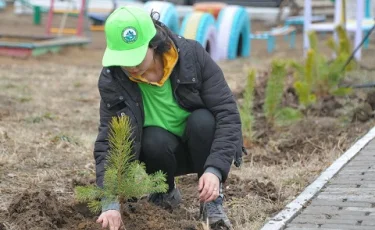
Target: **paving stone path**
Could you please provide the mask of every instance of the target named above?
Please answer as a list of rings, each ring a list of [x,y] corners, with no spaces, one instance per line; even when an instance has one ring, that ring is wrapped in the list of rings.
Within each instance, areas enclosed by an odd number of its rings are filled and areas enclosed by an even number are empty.
[[[375,139],[373,139],[347,164],[338,172],[298,215],[285,226],[285,230],[375,230]]]

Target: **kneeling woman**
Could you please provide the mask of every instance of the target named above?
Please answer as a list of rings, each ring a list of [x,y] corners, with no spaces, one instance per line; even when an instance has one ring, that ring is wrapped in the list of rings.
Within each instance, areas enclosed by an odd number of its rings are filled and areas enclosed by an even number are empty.
[[[108,124],[113,116],[129,116],[133,127],[133,150],[136,158],[145,163],[148,174],[161,170],[166,173],[170,191],[162,194],[150,194],[149,201],[163,207],[176,208],[182,200],[181,195],[173,180],[175,176],[196,172],[199,178],[198,188],[200,203],[206,203],[208,220],[212,224],[221,222],[230,228],[230,222],[223,208],[223,197],[221,185],[227,178],[232,162],[240,159],[242,150],[241,123],[235,100],[219,67],[199,43],[174,34],[160,22],[154,19],[144,9],[128,6],[119,8],[112,13],[106,21],[105,28],[107,47],[102,60],[103,67],[98,86],[101,97],[100,110],[100,125],[94,151],[96,166],[97,185],[102,186],[103,182],[105,160],[108,149]],[[119,228],[121,221],[118,203],[104,208],[98,220],[105,227],[109,226],[111,230]]]

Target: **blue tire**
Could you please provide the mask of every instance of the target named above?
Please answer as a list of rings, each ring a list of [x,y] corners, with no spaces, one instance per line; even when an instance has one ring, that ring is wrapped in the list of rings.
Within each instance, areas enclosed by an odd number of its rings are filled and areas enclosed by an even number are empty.
[[[5,0],[0,0],[0,10],[4,9],[6,7],[6,3]]]
[[[163,23],[165,25],[173,32],[177,34],[179,31],[179,20],[178,13],[176,8],[172,3],[161,1],[149,1],[144,4],[144,8],[149,12],[151,13],[153,11],[158,12],[160,15],[159,21]]]
[[[215,18],[211,14],[203,12],[193,12],[186,15],[183,21],[181,26],[180,35],[186,38],[195,40],[201,44],[215,61],[218,59],[217,38],[217,32]]]
[[[234,59],[239,56],[246,57],[250,56],[251,45],[249,37],[251,29],[251,25],[249,16],[244,7],[232,5],[226,7],[221,10],[219,14],[217,24],[219,41],[218,39],[218,47],[220,48],[220,52],[219,57],[222,59]]]

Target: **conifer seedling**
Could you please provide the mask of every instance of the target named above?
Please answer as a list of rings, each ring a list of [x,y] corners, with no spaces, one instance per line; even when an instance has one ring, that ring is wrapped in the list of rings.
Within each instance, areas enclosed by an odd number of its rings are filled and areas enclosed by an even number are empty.
[[[114,202],[119,202],[121,207],[127,199],[139,198],[150,193],[163,193],[167,191],[166,176],[163,172],[159,171],[153,174],[147,174],[145,168],[144,164],[134,159],[132,152],[131,127],[129,118],[126,116],[121,117],[113,117],[110,123],[109,142],[109,151],[106,160],[105,173],[104,175],[103,188],[96,185],[80,186],[75,187],[76,199],[80,202],[88,203],[88,208],[94,213],[100,212],[102,206]]]

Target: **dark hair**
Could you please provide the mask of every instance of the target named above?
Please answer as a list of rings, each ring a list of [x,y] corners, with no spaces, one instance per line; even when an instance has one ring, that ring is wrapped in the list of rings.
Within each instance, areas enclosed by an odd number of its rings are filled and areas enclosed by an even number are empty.
[[[162,54],[168,51],[171,47],[170,39],[167,30],[162,22],[159,21],[160,15],[158,12],[152,10],[151,15],[150,15],[154,23],[156,30],[156,34],[151,40],[149,44],[150,49],[151,48],[155,48],[155,52],[158,54]]]

